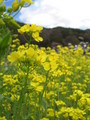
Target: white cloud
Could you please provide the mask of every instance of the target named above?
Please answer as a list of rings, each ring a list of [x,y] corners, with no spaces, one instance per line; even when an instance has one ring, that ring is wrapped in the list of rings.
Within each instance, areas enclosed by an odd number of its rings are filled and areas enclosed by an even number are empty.
[[[90,28],[90,0],[36,0],[35,4],[31,6],[28,8],[23,8],[20,13],[19,19],[23,21],[24,23],[28,23],[40,25],[46,27],[50,27],[50,28],[58,26],[68,27],[79,28]]]

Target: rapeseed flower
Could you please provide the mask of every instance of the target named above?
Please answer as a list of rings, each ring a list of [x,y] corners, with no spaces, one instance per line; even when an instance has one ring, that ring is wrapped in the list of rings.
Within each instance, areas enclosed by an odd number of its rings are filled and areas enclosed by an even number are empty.
[[[42,120],[49,120],[49,118],[41,118],[43,119],[39,119]]]
[[[43,66],[46,71],[50,70],[51,66],[50,68],[50,63],[49,62],[45,62],[44,64],[43,62]]]
[[[18,32],[21,34],[25,33],[25,32],[29,34],[33,39],[34,37],[34,41],[35,40],[38,42],[43,41],[43,38],[39,36],[39,34],[43,28],[40,26],[36,26],[36,24],[32,24],[31,26],[28,24],[23,26],[19,29],[18,28]]]
[[[5,117],[5,116],[1,117],[0,116],[0,120],[7,120]]]
[[[0,0],[0,5],[3,1],[4,0]]]

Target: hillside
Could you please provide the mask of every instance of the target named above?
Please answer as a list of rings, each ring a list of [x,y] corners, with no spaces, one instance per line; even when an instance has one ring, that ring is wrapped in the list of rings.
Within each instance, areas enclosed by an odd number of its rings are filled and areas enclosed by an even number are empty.
[[[63,46],[67,46],[69,44],[67,43],[72,43],[73,45],[78,44],[81,42],[88,42],[90,45],[90,31],[89,29],[85,30],[76,29],[70,28],[57,27],[55,28],[43,28],[43,30],[41,34],[40,32],[40,36],[43,37],[43,42],[38,43],[34,41],[32,41],[32,43],[37,44],[41,47],[42,46],[46,47],[51,46],[49,47],[54,47],[59,44]],[[20,40],[21,44],[24,44],[25,43],[25,39],[23,35],[18,34],[18,36]],[[25,37],[28,39],[29,39],[29,35],[28,37],[25,33]],[[14,33],[18,33],[16,29],[15,28]],[[22,23],[19,23],[21,26],[25,24]]]

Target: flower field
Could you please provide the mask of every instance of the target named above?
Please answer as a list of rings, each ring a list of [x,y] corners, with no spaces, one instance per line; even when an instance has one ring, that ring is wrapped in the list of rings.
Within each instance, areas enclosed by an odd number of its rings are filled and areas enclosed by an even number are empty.
[[[0,0],[0,120],[90,120],[90,49],[89,45],[85,51],[85,54],[83,54],[83,49],[79,44],[77,50],[74,50],[74,46],[69,47],[71,48],[65,47],[57,46],[57,51],[49,47],[45,48],[43,47],[39,48],[37,45],[31,44],[32,38],[37,42],[42,42],[43,38],[39,36],[39,34],[43,28],[39,26],[33,25],[25,25],[21,27],[13,18],[18,14],[22,7],[27,7],[33,4],[32,0],[16,0],[12,3],[12,7],[7,9],[5,5],[3,0]],[[17,35],[12,35],[11,32],[7,26],[11,26],[12,27],[17,28],[19,34],[23,34],[26,41],[25,45],[21,45]],[[24,35],[24,32],[28,34],[31,40],[27,40]]]
[[[11,53],[6,56],[1,62],[0,71],[0,112],[1,120],[90,120],[90,53],[88,52],[89,46],[86,52],[86,55],[83,55],[83,51],[81,47],[79,45],[77,50],[75,52],[72,45],[70,50],[66,47],[57,46],[57,53],[56,51],[49,48],[38,48],[38,46],[34,45],[29,45],[27,42],[25,45],[21,45],[16,48],[15,46],[20,43],[19,42],[18,39],[14,40],[13,41],[13,45],[11,45]]]

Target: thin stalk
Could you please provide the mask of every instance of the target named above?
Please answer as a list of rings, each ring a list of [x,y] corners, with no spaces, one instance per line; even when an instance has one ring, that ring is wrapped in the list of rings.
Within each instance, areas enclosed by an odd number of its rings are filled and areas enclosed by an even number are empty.
[[[35,96],[35,107],[34,116],[35,120],[36,120],[36,107],[37,99],[37,95],[36,92],[34,98]]]
[[[44,90],[45,92],[45,115],[47,115],[47,108],[46,95],[46,88],[48,81],[47,83],[48,73],[47,71],[46,76],[46,80],[43,91],[42,92],[42,97],[43,99]]]
[[[40,92],[39,94],[39,120],[41,119],[42,115],[41,111],[40,113],[40,109],[42,106],[42,96]]]
[[[30,44],[32,40],[32,33],[30,31],[30,41],[29,39],[28,44]]]
[[[23,36],[26,41],[27,43],[28,41],[23,33]]]
[[[1,56],[0,58],[0,73],[1,71]]]
[[[13,18],[19,13],[22,8],[22,6],[17,12],[17,13],[12,16]]]
[[[26,6],[22,6],[25,8],[30,6],[32,4],[30,4]]]
[[[55,120],[55,81],[54,84],[54,97],[53,101],[54,105],[54,120]]]
[[[20,98],[17,104],[17,108],[15,112],[15,117],[14,115],[15,119],[16,120],[20,120],[21,119],[22,105],[25,99],[25,95],[27,87],[27,83],[29,71],[29,64],[27,64],[27,73],[26,78],[24,83],[24,87],[21,91]],[[24,110],[25,112],[25,109]]]

